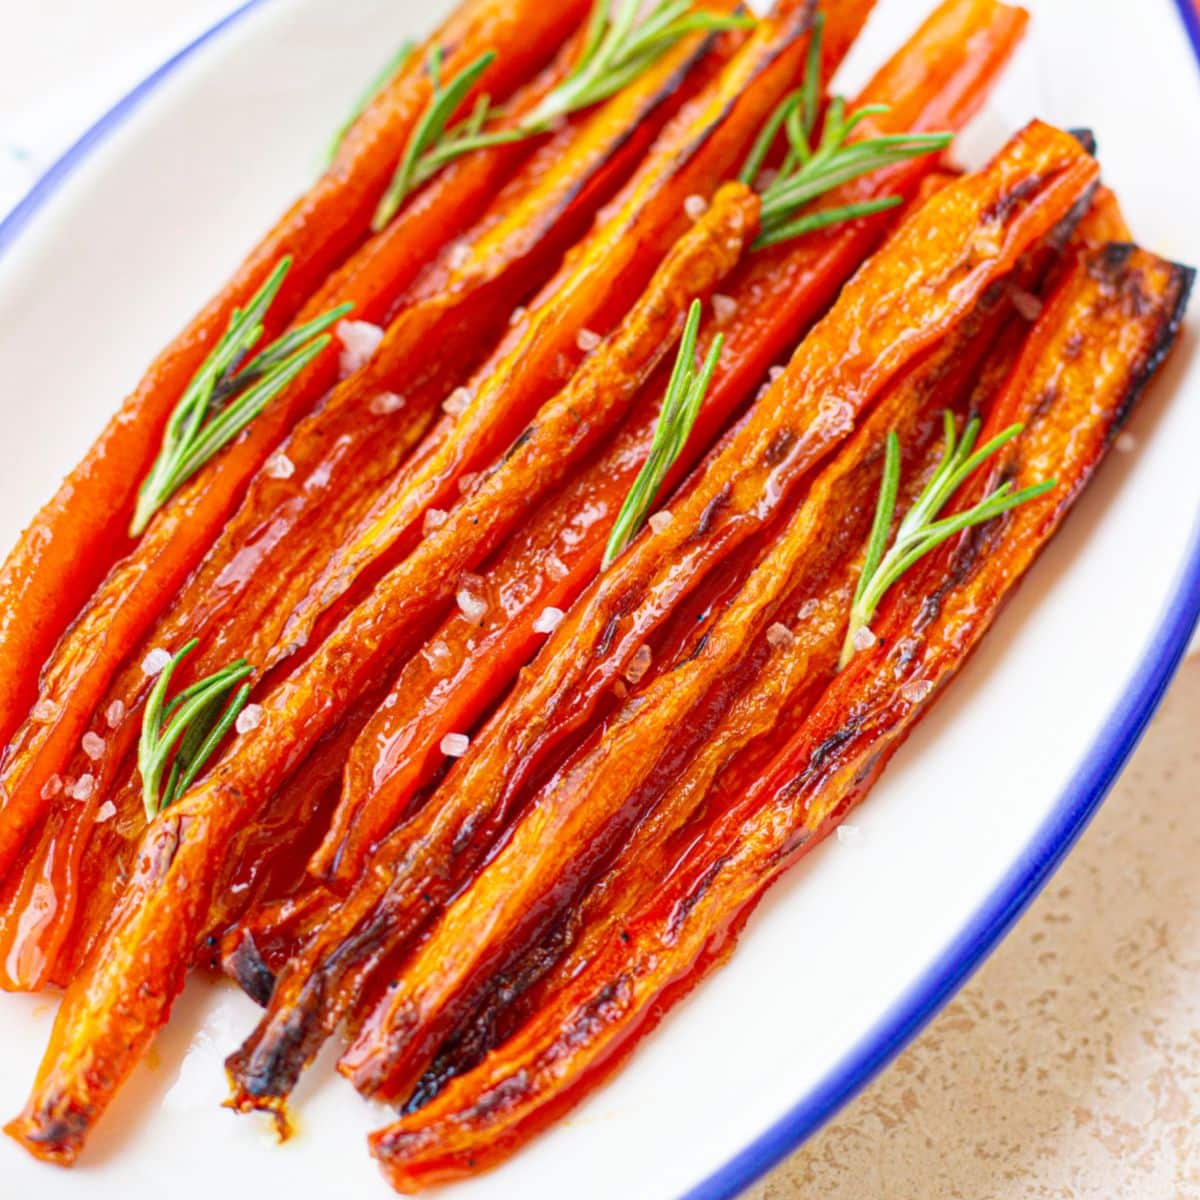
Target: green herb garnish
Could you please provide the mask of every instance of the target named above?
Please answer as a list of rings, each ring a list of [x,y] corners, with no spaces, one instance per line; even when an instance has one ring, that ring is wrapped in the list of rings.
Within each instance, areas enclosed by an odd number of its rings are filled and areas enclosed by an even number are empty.
[[[486,95],[480,96],[470,113],[454,125],[450,122],[496,57],[492,50],[482,55],[444,86],[441,80],[442,51],[432,51],[428,67],[433,83],[433,96],[406,147],[398,169],[372,220],[376,233],[384,229],[410,195],[452,161],[471,151],[516,142],[548,132],[562,119],[611,97],[649,69],[684,36],[699,31],[715,32],[753,25],[752,18],[693,10],[693,0],[659,0],[646,12],[642,0],[596,0],[590,17],[582,55],[569,76],[543,98],[526,119],[509,129],[487,131],[486,126],[500,112]]]
[[[981,427],[978,419],[972,419],[958,441],[954,416],[948,411],[944,414],[945,446],[938,467],[899,526],[890,550],[886,543],[894,519],[900,479],[900,442],[894,431],[888,435],[882,484],[864,565],[852,605],[849,625],[841,657],[841,669],[849,663],[885,595],[917,562],[957,533],[984,523],[1042,495],[1057,486],[1053,479],[1013,493],[1011,482],[1007,482],[973,508],[940,520],[941,512],[972,473],[1022,432],[1024,425],[1013,425],[972,454]]]
[[[148,820],[153,820],[188,790],[247,704],[251,689],[245,681],[254,671],[243,659],[191,686],[168,702],[167,694],[175,669],[199,644],[195,639],[180,650],[162,670],[147,701],[138,752],[144,806]]]
[[[414,42],[410,40],[402,45],[373,79],[351,110],[332,138],[325,157],[325,167],[331,166],[354,124],[370,104],[391,82],[407,64],[416,48]]]
[[[696,350],[702,307],[697,299],[691,307],[671,379],[665,394],[651,447],[645,464],[633,484],[614,525],[603,559],[602,570],[607,570],[638,534],[666,476],[686,445],[715,372],[724,344],[723,335],[715,337],[703,366],[697,367]]]
[[[804,82],[780,104],[764,126],[739,177],[748,186],[760,185],[764,166],[781,131],[785,135],[787,146],[784,161],[772,180],[762,190],[761,232],[753,248],[759,249],[827,227],[889,209],[903,202],[895,196],[798,215],[805,207],[838,186],[892,164],[945,149],[953,138],[949,133],[880,136],[851,142],[849,137],[863,120],[889,111],[886,105],[868,105],[847,116],[845,99],[834,97],[827,107],[819,145],[811,145],[819,114],[822,42],[824,15],[819,14],[814,24]]]
[[[290,267],[291,258],[284,258],[245,310],[235,310],[227,330],[190,383],[168,421],[159,455],[141,487],[130,532],[133,537],[142,535],[155,513],[182,485],[246,427],[331,341],[323,332],[352,309],[344,304],[282,336],[243,365],[246,356],[262,338],[264,319]]]

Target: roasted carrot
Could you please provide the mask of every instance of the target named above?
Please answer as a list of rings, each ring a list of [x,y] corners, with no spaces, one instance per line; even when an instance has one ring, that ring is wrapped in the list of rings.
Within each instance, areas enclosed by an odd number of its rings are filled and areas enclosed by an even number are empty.
[[[552,403],[544,406],[531,433],[473,495],[399,568],[405,579],[393,579],[390,636],[394,642],[412,634],[432,604],[450,602],[459,574],[488,553],[537,498],[538,490],[559,481],[589,443],[589,421],[598,428],[633,397],[680,333],[688,301],[708,294],[734,265],[757,232],[758,197],[742,184],[731,184],[716,197],[710,211],[680,239],[629,316]],[[136,871],[117,908],[113,925],[69,993],[90,1010],[101,992],[115,986],[120,993],[92,1017],[107,1025],[113,1037],[107,1048],[115,1057],[97,1091],[92,1089],[97,1078],[87,1066],[79,1082],[88,1093],[88,1106],[98,1115],[121,1075],[117,1060],[128,1070],[153,1033],[148,1022],[143,1035],[135,1037],[126,1016],[128,951],[117,945],[134,929],[138,940],[149,937],[140,964],[157,975],[165,968],[173,992],[136,988],[135,1007],[150,1001],[157,1022],[165,1021],[170,1002],[181,986],[191,947],[176,961],[182,938],[198,939],[228,843],[210,861],[209,878],[201,879],[183,863],[199,847],[209,856],[215,845],[199,833],[206,820],[196,815],[213,803],[203,798],[207,788],[225,797],[215,804],[221,839],[231,838],[249,823],[245,818],[256,814],[289,774],[288,749],[270,743],[273,775],[261,772],[257,790],[247,789],[248,775],[231,765],[257,735],[246,732],[213,774],[152,824],[142,845]],[[191,897],[166,925],[144,927],[161,899],[174,908],[182,898],[176,893],[150,899],[141,890],[165,879],[177,866],[188,870]],[[319,684],[306,683],[326,728],[340,716],[328,704],[327,682],[350,683],[347,673],[320,662]],[[285,711],[297,684],[289,680],[265,704],[262,729],[278,702]],[[370,688],[372,680],[361,672],[350,685],[347,704]],[[344,666],[344,651],[325,645],[312,663],[331,651]],[[362,629],[356,625],[343,636],[361,647]],[[81,1145],[84,1131],[81,1127],[68,1140]],[[234,792],[242,799],[227,803]],[[109,972],[120,959],[117,975]]]
[[[39,705],[15,732],[0,769],[0,879],[6,874],[16,853],[51,804],[54,776],[62,776],[117,667],[127,658],[224,526],[249,480],[293,422],[334,382],[338,355],[328,350],[230,447],[185,487],[158,517],[138,546],[115,567],[57,646],[41,677]],[[512,148],[504,148],[479,163],[462,164],[450,177],[433,185],[391,229],[376,239],[305,307],[298,320],[305,321],[342,302],[355,303],[360,317],[382,316],[429,255],[463,228],[489,190],[494,170],[512,162]],[[528,68],[531,51],[542,57],[543,21],[533,28],[529,43],[513,57]],[[4,604],[0,580],[0,621],[15,621],[20,608]],[[113,427],[127,437],[139,426],[125,413]],[[531,104],[546,88],[544,79],[532,87]],[[0,626],[0,659],[6,651]],[[35,595],[39,586],[36,579],[27,582]],[[460,189],[448,195],[445,188],[458,184]],[[42,659],[26,675],[32,679]],[[135,491],[144,471],[131,483]]]
[[[706,756],[719,763],[723,738],[711,727],[753,674],[756,647],[798,672],[793,688],[811,671],[815,683],[833,676],[839,645],[805,658],[771,641],[791,634],[783,604],[805,583],[829,574],[845,558],[848,543],[865,543],[878,490],[879,464],[891,429],[920,456],[930,440],[928,404],[962,391],[1007,315],[1008,307],[986,297],[981,306],[873,409],[861,429],[809,488],[804,503],[772,543],[726,611],[709,627],[693,653],[629,699],[539,791],[472,885],[457,897],[396,979],[339,1067],[366,1094],[398,1102],[410,1093],[443,1043],[474,1008],[496,969],[558,919],[648,812],[665,781],[688,771],[688,763],[699,753],[697,779],[704,780]],[[764,695],[750,701],[769,712],[780,698],[768,668]],[[688,788],[659,808],[654,818],[670,825],[673,805],[687,806]],[[847,612],[855,580],[852,575],[843,585]],[[727,745],[738,734],[726,730]]]
[[[369,869],[325,929],[304,970],[272,1019],[283,1021],[292,995],[299,994],[311,1011],[329,998],[321,979],[327,957],[341,968],[354,963],[342,990],[351,995],[374,964],[416,930],[479,862],[519,800],[521,786],[554,746],[583,724],[602,692],[622,673],[647,634],[617,634],[617,621],[639,614],[648,634],[703,571],[705,549],[717,559],[711,535],[724,526],[726,548],[732,549],[786,501],[784,464],[795,464],[794,483],[851,432],[853,410],[831,425],[820,420],[825,395],[850,397],[865,406],[890,379],[956,323],[992,281],[1005,274],[1025,247],[1045,234],[1093,182],[1097,168],[1068,136],[1036,123],[1025,131],[981,174],[952,185],[913,216],[842,292],[836,305],[802,345],[787,372],[757,404],[749,420],[674,509],[671,525],[638,541],[573,610],[444,786],[449,798],[418,813],[392,855],[385,842],[377,869]],[[286,1047],[264,1045],[260,1056],[238,1057],[239,1103],[250,1103],[257,1093],[265,1107],[276,1107],[280,1084],[297,1070]],[[930,271],[930,286],[907,288],[902,299],[887,292],[897,263],[908,274],[914,260]],[[644,588],[630,582],[630,563],[661,568],[662,576]],[[912,246],[934,243],[929,230],[938,230],[938,254],[913,255]],[[726,524],[740,508],[742,538],[731,538]],[[745,480],[735,503],[725,477]],[[686,545],[684,565],[670,559],[671,548]],[[1019,186],[1024,202],[997,203]],[[662,543],[665,555],[658,561],[647,548]],[[789,429],[810,431],[792,442]],[[337,949],[341,938],[355,947]]]
[[[417,543],[427,511],[449,508],[463,476],[483,470],[518,437],[538,406],[576,369],[591,338],[606,335],[625,312],[629,296],[641,291],[662,254],[688,225],[688,198],[709,199],[720,182],[736,173],[751,137],[795,78],[805,50],[813,6],[797,3],[785,17],[764,19],[720,78],[668,128],[606,214],[534,301],[528,315],[475,374],[464,395],[465,410],[435,429],[404,470],[396,475],[354,533],[330,560],[288,620],[280,647],[306,642],[315,629],[328,628]],[[827,15],[838,18],[830,43],[845,48],[857,32],[871,5],[863,0],[846,0]],[[827,53],[827,70],[840,60]]]
[[[558,998],[476,1071],[451,1083],[440,1098],[371,1139],[392,1184],[406,1192],[495,1166],[593,1085],[703,972],[726,957],[746,916],[772,881],[829,832],[865,794],[910,730],[960,668],[1086,484],[1128,410],[1174,340],[1192,274],[1128,246],[1102,249],[1071,275],[1049,305],[1026,349],[1039,363],[992,413],[993,423],[1018,410],[1030,420],[1026,431],[1007,448],[992,475],[1027,483],[1051,475],[1061,482],[1054,491],[959,539],[903,583],[876,624],[881,640],[856,656],[752,788],[722,815],[652,899],[629,921]],[[1051,379],[1059,388],[1049,405],[1040,387]]]
[[[344,799],[312,869],[344,888],[357,876],[369,848],[391,828],[443,760],[437,747],[447,733],[471,728],[540,643],[531,625],[545,608],[567,609],[598,568],[611,523],[646,453],[653,433],[659,379],[610,450],[531,521],[487,574],[490,591],[505,596],[506,623],[480,631],[454,616],[405,667],[390,696],[350,757]],[[892,221],[890,213],[767,250],[748,259],[724,290],[735,307],[720,325],[727,344],[696,428],[668,483],[678,480],[771,364],[792,347]],[[890,109],[877,128],[889,134],[958,127],[970,117],[1022,35],[1025,14],[991,0],[949,0],[870,82],[854,107],[886,103]],[[838,189],[826,201],[832,206],[860,203],[888,194],[911,195],[930,161],[919,159]]]
[[[676,107],[722,60],[705,37],[689,39],[623,92],[558,137],[510,183],[473,229],[424,273],[374,359],[296,428],[282,450],[292,474],[281,480],[270,469],[260,474],[212,550],[97,704],[93,695],[122,648],[115,634],[100,639],[98,629],[121,598],[120,613],[128,612],[140,592],[157,593],[158,576],[139,548],[124,572],[135,594],[117,588],[71,635],[76,654],[48,678],[49,691],[70,701],[56,722],[27,724],[3,772],[16,807],[35,795],[48,807],[47,781],[88,775],[96,780],[91,805],[58,804],[42,832],[42,852],[56,859],[38,870],[46,887],[73,878],[95,817],[122,777],[150,685],[140,665],[151,649],[203,639],[202,650],[190,660],[186,674],[201,678],[236,656],[263,663],[298,593],[302,592],[361,503],[404,458],[470,360],[506,322],[511,299],[550,275],[560,253],[636,163],[639,154]],[[64,885],[37,931],[39,947],[22,961],[53,967],[53,951],[74,920],[75,899]],[[105,758],[94,764],[67,739],[89,701],[96,707],[91,731],[106,740]],[[32,989],[45,981],[40,973],[9,982]],[[202,501],[209,510],[213,479],[206,476]],[[185,540],[196,531],[192,520],[174,532]],[[162,525],[150,532],[146,541],[157,543]],[[165,550],[173,556],[181,550],[176,539]],[[0,947],[12,935],[0,928]]]
[[[137,490],[157,453],[168,414],[238,306],[246,304],[281,258],[290,254],[294,264],[272,315],[276,324],[298,310],[305,299],[367,233],[370,218],[394,168],[399,151],[430,95],[429,80],[415,58],[355,124],[330,170],[281,220],[232,278],[159,357],[83,460],[27,529],[0,571],[0,744],[6,743],[36,698],[38,670],[89,595],[130,544],[126,533]],[[446,47],[448,69],[459,70],[490,46],[500,51],[485,83],[501,96],[548,59],[586,13],[587,0],[548,5],[519,0],[468,0],[427,43]]]

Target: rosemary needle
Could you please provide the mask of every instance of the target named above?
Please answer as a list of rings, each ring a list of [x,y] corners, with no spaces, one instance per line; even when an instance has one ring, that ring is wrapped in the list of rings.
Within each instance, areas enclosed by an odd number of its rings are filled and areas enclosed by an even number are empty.
[[[714,32],[750,26],[753,19],[740,15],[725,15],[694,9],[694,0],[655,0],[647,12],[643,0],[595,0],[581,56],[568,77],[546,95],[525,120],[508,129],[485,128],[499,112],[486,94],[480,96],[469,113],[455,124],[450,123],[497,55],[488,50],[447,83],[442,82],[442,50],[431,51],[427,67],[434,87],[431,100],[405,148],[398,169],[377,210],[371,227],[377,232],[386,227],[410,195],[452,161],[471,151],[520,141],[552,130],[558,121],[613,96],[651,67],[685,35],[703,31]]]
[[[850,136],[865,119],[888,112],[887,105],[868,105],[848,115],[844,99],[836,96],[827,107],[820,142],[812,146],[819,109],[824,15],[819,13],[814,25],[803,84],[780,104],[764,126],[739,177],[748,186],[762,185],[764,164],[781,132],[786,136],[786,154],[780,169],[762,190],[761,232],[753,248],[759,249],[827,227],[889,209],[902,202],[895,196],[801,214],[803,209],[834,188],[889,165],[947,148],[953,137],[948,133],[879,136],[851,142]]]
[[[246,363],[245,358],[263,337],[263,321],[290,267],[292,259],[284,257],[245,310],[235,310],[227,330],[189,384],[168,420],[160,453],[140,489],[130,532],[135,538],[145,531],[152,517],[181,486],[251,422],[331,341],[323,332],[352,309],[347,303],[285,334]]]
[[[168,702],[167,693],[176,668],[199,644],[195,639],[182,648],[163,669],[147,701],[138,752],[144,806],[148,820],[152,820],[187,791],[233,725],[249,699],[250,685],[243,683],[254,671],[243,659],[190,686]]]
[[[696,350],[702,307],[698,299],[691,307],[673,372],[665,396],[647,460],[633,484],[614,525],[604,555],[602,570],[607,570],[634,539],[644,523],[666,476],[685,446],[709,387],[724,345],[724,338],[720,334],[715,338],[703,365],[697,367]]]
[[[859,648],[859,637],[868,627],[885,595],[917,562],[959,532],[984,523],[1049,492],[1057,481],[1048,481],[1014,492],[1010,481],[970,509],[943,519],[939,515],[973,472],[1023,431],[1024,425],[1014,425],[975,451],[981,424],[977,418],[970,420],[959,440],[953,416],[948,410],[944,415],[944,450],[936,470],[899,526],[889,550],[887,540],[894,518],[900,479],[900,443],[894,431],[887,438],[883,479],[862,573],[856,590],[840,665],[844,669]]]
[[[327,168],[332,165],[346,138],[357,120],[371,103],[398,74],[405,67],[415,51],[415,43],[410,40],[403,43],[376,75],[362,94],[334,135],[326,151],[324,164]]]

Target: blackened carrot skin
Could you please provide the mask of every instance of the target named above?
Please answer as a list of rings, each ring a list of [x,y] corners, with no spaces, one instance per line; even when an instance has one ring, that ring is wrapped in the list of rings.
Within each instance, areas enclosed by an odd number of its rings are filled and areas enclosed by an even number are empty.
[[[1128,412],[1175,340],[1193,273],[1126,245],[1092,251],[1065,280],[1026,345],[1029,363],[991,420],[1020,411],[1030,423],[972,495],[1002,477],[1022,486],[1053,475],[1061,488],[966,536],[936,556],[890,599],[875,626],[882,637],[873,649],[860,652],[750,790],[726,811],[649,903],[621,928],[565,993],[471,1074],[454,1081],[433,1103],[373,1137],[372,1146],[395,1188],[408,1193],[496,1166],[595,1086],[698,978],[728,955],[740,926],[771,882],[824,837],[860,801],[906,736],[957,673],[1088,482]],[[1052,382],[1057,390],[1048,401],[1044,388]]]

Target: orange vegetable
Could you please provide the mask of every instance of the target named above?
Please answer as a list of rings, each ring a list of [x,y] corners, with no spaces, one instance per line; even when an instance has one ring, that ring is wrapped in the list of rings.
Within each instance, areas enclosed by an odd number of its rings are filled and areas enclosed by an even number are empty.
[[[7,742],[37,696],[37,672],[92,590],[130,546],[127,532],[137,491],[159,449],[166,420],[186,386],[227,325],[234,308],[247,302],[285,254],[295,260],[271,316],[271,334],[297,310],[325,277],[366,236],[372,213],[394,170],[399,151],[431,94],[419,54],[370,106],[347,137],[334,164],[309,193],[289,210],[233,277],[159,357],[83,460],[27,529],[0,571],[0,745]],[[500,51],[484,83],[501,96],[546,60],[586,14],[589,0],[542,4],[521,0],[467,0],[427,44],[448,47],[446,70],[458,71],[489,46]],[[11,860],[8,837],[0,841],[0,875]]]
[[[563,992],[477,1070],[454,1081],[429,1105],[371,1138],[393,1186],[409,1192],[483,1170],[502,1161],[594,1085],[701,975],[726,957],[743,922],[771,882],[829,832],[860,801],[912,727],[957,672],[1091,476],[1124,416],[1174,340],[1191,273],[1128,246],[1098,250],[1066,278],[1027,344],[1025,356],[1037,360],[1031,370],[1018,372],[988,421],[994,428],[1016,411],[1030,423],[962,504],[1001,477],[1021,486],[1052,476],[1061,482],[1053,492],[955,540],[900,584],[875,623],[877,646],[858,654],[751,788],[720,814],[663,885],[620,929]],[[1043,386],[1052,379],[1058,389],[1047,406]]]

